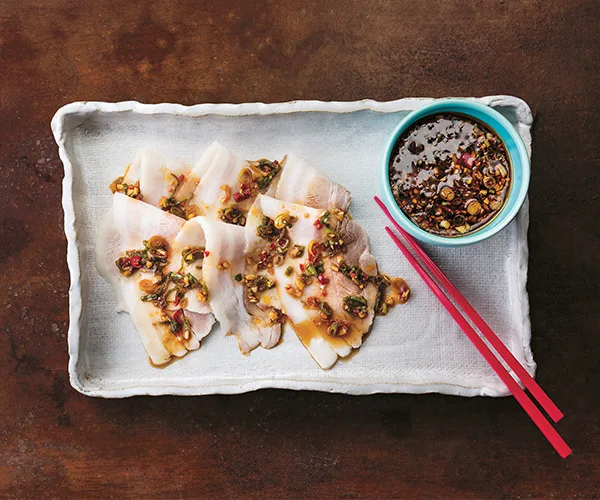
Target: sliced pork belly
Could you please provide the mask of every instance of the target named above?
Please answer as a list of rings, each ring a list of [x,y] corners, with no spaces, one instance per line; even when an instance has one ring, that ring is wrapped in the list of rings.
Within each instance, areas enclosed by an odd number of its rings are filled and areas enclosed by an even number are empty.
[[[347,212],[351,197],[351,193],[341,185],[333,181],[310,164],[295,155],[288,155],[284,170],[278,183],[275,198],[284,201],[321,209],[337,208]]]
[[[364,283],[356,284],[340,270],[347,271],[354,266],[367,276],[377,273],[375,262],[369,251],[366,233],[357,224],[347,220],[342,211],[335,211],[335,216],[330,212],[281,201],[265,196],[259,196],[253,206],[246,230],[249,242],[247,258],[266,274],[273,273],[281,305],[300,340],[318,364],[324,369],[331,368],[339,356],[344,357],[361,345],[362,336],[369,331],[372,322],[377,289],[366,276]],[[332,257],[327,256],[327,248],[321,243],[330,239],[327,234],[332,231],[339,235],[339,239],[346,238],[340,245],[340,251]],[[253,232],[262,235],[263,245],[254,237]]]
[[[157,153],[144,149],[137,152],[133,160],[126,170],[123,176],[115,180],[111,186],[112,192],[120,192],[134,198],[138,199],[183,218],[187,218],[186,210],[187,204],[198,184],[200,178],[189,165],[182,161],[166,159]]]
[[[246,354],[259,345],[268,348],[273,347],[279,341],[282,325],[278,322],[268,323],[261,318],[252,316],[245,307],[244,300],[244,285],[239,281],[244,272],[246,263],[244,255],[245,241],[245,231],[243,227],[224,223],[206,216],[196,218],[202,226],[206,240],[206,251],[203,264],[203,276],[209,292],[212,310],[226,333],[232,334],[237,338],[239,347],[242,353]]]
[[[258,193],[274,193],[283,162],[271,161],[264,159],[250,162],[240,158],[226,148],[215,142],[207,150],[196,164],[193,170],[197,175],[201,176],[201,180],[189,203],[195,214],[206,216],[229,223],[244,226],[249,209]]]
[[[377,275],[377,267],[375,259],[370,252],[367,231],[355,221],[344,218],[335,230],[342,236],[345,244],[344,252],[329,259],[324,259],[324,275],[329,281],[327,288],[327,300],[335,312],[339,310],[341,319],[352,323],[352,327],[344,338],[352,348],[357,348],[361,346],[364,334],[369,331],[375,316],[375,304],[377,299],[378,289],[373,283],[367,282],[363,284],[360,280],[352,278],[340,271],[340,268],[345,269],[347,274],[351,274],[353,268],[355,274],[362,272],[367,276],[372,277]],[[367,305],[365,317],[355,317],[345,309],[344,300],[348,297],[359,297],[364,299]]]
[[[121,252],[121,237],[120,233],[116,228],[112,205],[109,210],[104,216],[99,226],[94,247],[96,266],[99,273],[111,286],[116,302],[116,311],[121,312],[126,311],[126,307],[121,286],[121,276],[115,264]]]
[[[172,356],[180,357],[199,347],[199,340],[209,332],[213,322],[212,314],[203,314],[192,311],[188,313],[182,308],[177,309],[168,298],[164,298],[164,308],[158,308],[152,294],[163,285],[166,291],[171,283],[165,278],[166,264],[163,270],[148,260],[148,266],[143,265],[146,259],[140,257],[141,253],[161,256],[165,263],[172,257],[169,243],[175,240],[185,221],[148,204],[116,192],[113,198],[112,210],[97,237],[96,256],[98,271],[117,289],[118,306],[130,314],[152,363],[159,365],[168,362]],[[177,321],[191,327],[177,330]]]
[[[203,229],[200,221],[195,218],[185,222],[185,223],[173,241],[171,248],[172,256],[168,268],[170,272],[180,273],[183,275],[192,274],[199,282],[203,282],[203,276],[202,269],[206,242]],[[205,297],[198,289],[192,289],[185,293],[185,310],[203,314],[207,314],[212,312],[208,299],[208,292]]]
[[[257,234],[257,227],[261,224],[262,213],[253,205],[250,210],[246,224],[245,269],[240,281],[244,287],[244,303],[247,310],[253,317],[261,320],[263,324],[267,325],[283,321],[283,315],[281,301],[272,270],[260,269],[256,261],[253,257],[259,254],[264,247],[269,244]],[[273,339],[273,345],[280,339]]]
[[[120,193],[115,193],[110,210],[103,219],[96,237],[95,248],[96,265],[100,275],[110,283],[114,290],[117,301],[117,310],[124,310],[121,286],[123,278],[115,264],[121,253],[129,249],[141,247],[143,240],[158,234],[169,240],[174,240],[185,222],[184,220],[165,214],[153,207]]]

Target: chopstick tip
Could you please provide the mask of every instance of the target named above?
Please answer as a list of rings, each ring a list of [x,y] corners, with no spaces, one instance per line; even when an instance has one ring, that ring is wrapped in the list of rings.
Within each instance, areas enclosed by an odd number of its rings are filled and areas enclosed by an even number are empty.
[[[571,448],[567,445],[566,444],[567,448],[565,450],[561,450],[559,453],[562,459],[563,457],[563,459],[567,458],[573,454],[573,452]]]

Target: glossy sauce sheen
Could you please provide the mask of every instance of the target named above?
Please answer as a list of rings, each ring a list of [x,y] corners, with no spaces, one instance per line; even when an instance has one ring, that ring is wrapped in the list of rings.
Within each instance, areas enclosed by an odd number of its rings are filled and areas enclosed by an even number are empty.
[[[305,347],[308,346],[313,339],[317,338],[321,338],[332,347],[338,346],[339,347],[348,347],[346,341],[341,337],[333,336],[327,333],[327,328],[322,325],[317,326],[312,321],[308,320],[292,325],[297,335]]]
[[[510,189],[511,172],[509,157],[501,140],[491,129],[471,119],[458,115],[441,114],[428,117],[417,122],[400,136],[394,147],[389,168],[389,179],[394,197],[405,214],[422,229],[437,235],[452,237],[475,231],[490,222],[503,207]]]

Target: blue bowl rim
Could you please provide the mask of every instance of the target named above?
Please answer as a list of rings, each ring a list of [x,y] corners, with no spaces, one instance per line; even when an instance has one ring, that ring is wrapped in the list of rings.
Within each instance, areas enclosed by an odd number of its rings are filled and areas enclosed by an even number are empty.
[[[452,98],[438,100],[412,111],[398,124],[386,145],[380,177],[380,189],[386,205],[397,222],[410,234],[421,241],[444,247],[456,247],[470,245],[484,240],[496,234],[503,229],[512,221],[519,211],[527,195],[530,181],[530,162],[526,147],[521,137],[513,125],[501,114],[491,107],[469,99]],[[522,179],[518,189],[511,189],[505,207],[511,206],[510,210],[502,209],[495,217],[495,226],[487,225],[477,231],[463,236],[447,237],[432,234],[420,228],[406,216],[398,206],[393,196],[389,182],[389,163],[393,148],[400,135],[416,121],[430,115],[444,112],[461,114],[483,122],[495,131],[506,144],[513,168],[516,164],[515,159],[518,155]],[[493,123],[498,122],[509,134],[516,147],[511,148],[503,135]],[[469,108],[474,109],[489,117],[489,120],[474,116],[469,112]]]

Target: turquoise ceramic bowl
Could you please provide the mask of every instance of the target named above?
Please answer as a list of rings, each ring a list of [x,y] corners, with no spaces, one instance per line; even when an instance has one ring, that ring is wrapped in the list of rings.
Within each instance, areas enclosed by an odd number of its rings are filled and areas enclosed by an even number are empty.
[[[473,244],[489,238],[500,231],[510,223],[519,211],[526,197],[530,180],[530,163],[525,145],[513,125],[502,115],[491,107],[466,99],[442,99],[413,111],[403,119],[395,130],[386,146],[383,156],[380,174],[380,188],[384,202],[397,222],[411,235],[423,242],[446,247],[455,247]],[[389,165],[394,146],[400,135],[415,122],[427,116],[441,113],[458,113],[475,119],[487,125],[500,136],[507,149],[512,166],[512,180],[508,197],[501,211],[487,224],[478,230],[461,236],[447,237],[432,234],[420,228],[405,215],[398,206],[393,196],[389,181]]]

